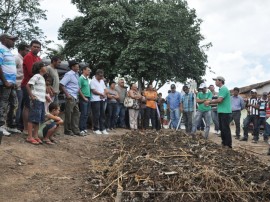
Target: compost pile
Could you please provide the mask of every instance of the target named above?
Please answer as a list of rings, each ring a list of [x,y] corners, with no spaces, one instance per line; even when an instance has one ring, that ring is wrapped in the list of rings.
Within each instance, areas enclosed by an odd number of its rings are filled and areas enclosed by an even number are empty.
[[[103,153],[107,153],[108,157],[106,160],[96,160],[89,171],[87,180],[91,193],[89,193],[93,199],[105,201],[125,201],[129,202],[154,201],[249,201],[270,201],[270,170],[268,166],[262,163],[254,156],[244,152],[240,152],[225,148],[212,142],[199,137],[195,141],[184,132],[161,132],[158,134],[154,132],[149,132],[145,134],[133,133],[129,133],[120,137],[114,137],[110,140],[105,141],[99,145]]]

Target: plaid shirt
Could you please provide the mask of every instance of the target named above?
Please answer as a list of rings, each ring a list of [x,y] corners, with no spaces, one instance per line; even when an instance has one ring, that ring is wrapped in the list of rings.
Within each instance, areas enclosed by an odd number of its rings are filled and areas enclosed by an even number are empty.
[[[190,93],[186,94],[183,95],[182,98],[181,102],[183,106],[183,111],[186,112],[193,112],[194,110],[194,95],[191,91]]]

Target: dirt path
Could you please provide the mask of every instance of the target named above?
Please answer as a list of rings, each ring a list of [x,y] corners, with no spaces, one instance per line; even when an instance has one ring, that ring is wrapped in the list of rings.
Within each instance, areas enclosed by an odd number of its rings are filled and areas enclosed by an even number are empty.
[[[61,135],[57,137],[59,144],[51,146],[47,145],[41,145],[35,146],[25,142],[22,135],[15,135],[11,137],[3,137],[2,144],[0,148],[0,201],[6,202],[10,201],[14,202],[18,201],[35,201],[39,202],[54,201],[92,201],[82,194],[82,185],[87,184],[86,175],[92,166],[96,166],[95,161],[107,157],[108,153],[100,147],[102,141],[110,139],[110,136],[97,136],[92,134],[85,137],[74,137]],[[240,142],[233,139],[234,149],[242,149],[239,146],[255,151],[257,156],[266,163],[270,165],[270,157],[266,155],[267,149],[267,145],[261,141],[255,145],[250,142]],[[210,139],[220,145],[220,138],[211,133]],[[117,135],[121,135],[129,131],[118,129],[112,134]]]

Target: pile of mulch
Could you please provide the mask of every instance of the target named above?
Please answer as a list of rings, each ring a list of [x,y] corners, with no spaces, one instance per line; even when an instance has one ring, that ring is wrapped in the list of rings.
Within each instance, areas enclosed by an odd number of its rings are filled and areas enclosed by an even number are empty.
[[[266,165],[259,161],[257,157],[248,153],[235,151],[231,149],[223,147],[203,138],[192,139],[183,132],[172,132],[156,132],[150,132],[145,134],[133,133],[129,133],[120,137],[118,136],[102,142],[99,146],[104,158],[97,159],[91,162],[91,166],[87,174],[84,193],[85,197],[102,201],[123,201],[127,202],[158,201],[251,201],[270,201],[270,168]]]

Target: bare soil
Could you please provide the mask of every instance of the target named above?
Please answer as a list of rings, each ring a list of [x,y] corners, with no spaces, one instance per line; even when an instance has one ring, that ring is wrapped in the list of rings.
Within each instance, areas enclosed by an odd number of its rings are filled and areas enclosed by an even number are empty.
[[[169,148],[180,148],[178,143],[180,139],[175,139],[175,132],[169,130],[159,133],[160,137],[156,141],[158,145],[154,145],[153,141],[158,135],[149,132],[150,136],[139,134],[132,134],[127,130],[121,129],[117,129],[108,136],[99,136],[92,134],[85,137],[67,136],[61,134],[57,136],[58,144],[54,145],[33,145],[26,143],[24,135],[13,135],[10,137],[4,137],[0,146],[0,202],[33,201],[41,202],[52,201],[113,201],[120,183],[124,189],[141,190],[144,188],[155,187],[148,184],[143,184],[144,180],[138,177],[146,177],[145,170],[139,171],[140,168],[148,168],[150,179],[155,178],[156,174],[149,168],[156,168],[158,172],[168,172],[175,171],[180,172],[176,169],[163,169],[159,162],[164,162],[171,165],[176,159],[158,158],[156,156],[167,155],[173,155],[186,154],[195,156],[195,160],[187,168],[191,169],[193,163],[202,158],[205,159],[205,165],[201,164],[198,169],[213,162],[217,169],[224,167],[233,169],[233,164],[237,167],[250,164],[254,171],[245,173],[252,175],[252,180],[248,176],[240,178],[245,180],[245,185],[250,184],[260,185],[264,181],[266,185],[265,191],[269,193],[269,184],[270,178],[268,169],[270,164],[270,157],[266,155],[268,148],[267,144],[261,141],[255,145],[250,142],[241,142],[234,140],[234,151],[227,151],[228,162],[223,165],[219,158],[221,155],[207,153],[208,150],[217,154],[226,151],[220,146],[220,138],[213,134],[210,135],[210,141],[206,141],[199,139],[196,141],[201,142],[199,147],[193,146],[195,150],[190,150],[188,145],[197,143],[190,143],[188,138],[186,138],[186,148],[182,144],[182,150],[170,150]],[[122,201],[162,201],[172,201],[173,198],[165,198],[160,195],[148,195],[123,193]],[[169,190],[168,186],[163,185],[162,181],[168,184],[173,180],[177,182],[180,173],[168,177],[159,175],[158,180],[160,186],[160,190]],[[268,196],[264,193],[256,200],[256,194],[251,195],[255,201],[259,201],[259,199],[264,197],[265,202]],[[149,158],[147,167],[142,167],[146,164],[145,156],[154,159],[149,165]],[[122,171],[124,175],[119,183],[119,168],[123,168]],[[200,157],[198,151],[202,151],[205,146],[206,152],[202,152],[205,157]],[[236,159],[239,163],[231,164],[230,157]],[[106,190],[99,196],[94,199],[92,199],[104,190]],[[127,154],[132,154],[131,159],[127,158]],[[186,160],[184,163],[189,164],[191,161]],[[137,174],[137,181],[135,181],[134,175]],[[257,175],[256,169],[262,173]],[[168,148],[169,153],[163,153]],[[191,159],[188,157],[184,157],[180,159]],[[137,158],[137,161],[134,160],[134,154]],[[193,201],[200,200],[196,197]],[[125,155],[125,158],[118,158]],[[207,175],[207,173],[202,173],[202,175]],[[168,137],[173,134],[171,139]],[[108,186],[111,182],[112,186]]]

